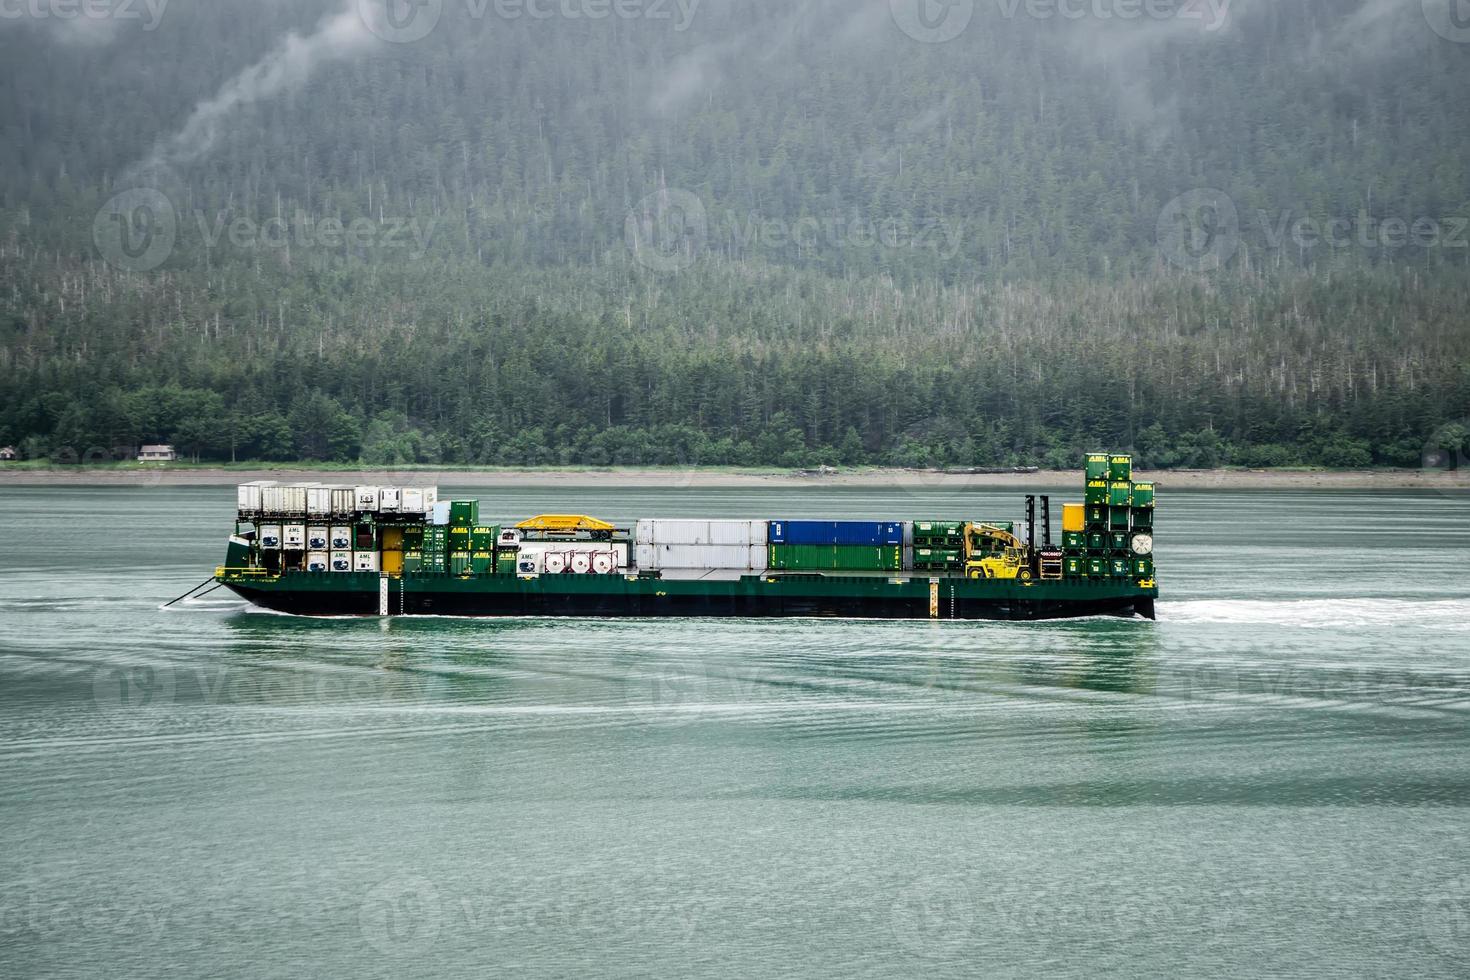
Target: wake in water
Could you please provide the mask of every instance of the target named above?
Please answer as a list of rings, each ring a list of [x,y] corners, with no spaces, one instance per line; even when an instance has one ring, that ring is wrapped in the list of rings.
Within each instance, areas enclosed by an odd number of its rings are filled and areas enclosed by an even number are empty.
[[[1248,625],[1273,625],[1323,629],[1348,629],[1379,626],[1420,628],[1451,632],[1470,632],[1470,599],[1422,600],[1367,598],[1342,599],[1270,600],[1190,600],[1159,604],[1159,619],[1168,623],[1214,623]]]

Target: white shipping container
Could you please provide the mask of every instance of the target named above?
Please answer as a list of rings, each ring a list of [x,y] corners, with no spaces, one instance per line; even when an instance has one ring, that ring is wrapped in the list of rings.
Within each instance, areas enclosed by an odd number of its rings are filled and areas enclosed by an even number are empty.
[[[539,553],[522,553],[517,559],[517,573],[523,575],[539,575],[541,571],[543,554]]]
[[[329,561],[329,555],[325,552],[311,552],[307,554],[306,569],[309,572],[327,572],[330,566]]]
[[[520,547],[521,555],[556,553],[565,555],[582,554],[592,555],[600,553],[612,553],[621,567],[628,567],[629,547],[627,543],[591,542],[523,542]]]
[[[278,525],[261,525],[259,529],[259,541],[262,548],[269,550],[280,550],[282,543],[282,528]]]
[[[562,574],[567,569],[567,556],[559,552],[549,552],[544,554],[542,561],[542,565],[546,573],[551,575]]]
[[[355,511],[368,513],[377,512],[379,505],[379,488],[372,486],[357,486],[355,490]]]
[[[238,513],[245,515],[255,515],[261,512],[263,504],[263,492],[266,487],[273,487],[277,484],[273,481],[256,481],[237,486]]]
[[[307,510],[307,488],[305,484],[282,487],[284,506],[283,513],[291,515],[305,515]]]
[[[446,526],[449,524],[450,512],[450,506],[449,502],[439,503],[436,502],[433,506],[431,512],[431,524],[435,526]]]
[[[611,574],[619,567],[616,555],[610,552],[602,552],[592,556],[592,573],[602,575]]]
[[[323,526],[319,527],[313,526],[308,528],[307,535],[307,550],[312,551],[326,551],[330,548],[329,535],[329,529]]]
[[[638,567],[653,570],[752,570],[765,567],[764,550],[747,545],[715,545],[655,544],[638,546]]]
[[[306,525],[286,525],[283,529],[283,547],[288,550],[304,550],[306,542]]]
[[[352,528],[345,526],[333,526],[330,532],[330,548],[334,551],[350,551],[352,547]]]
[[[331,488],[324,485],[315,485],[306,487],[306,513],[311,516],[327,516],[331,514],[332,497]]]
[[[750,548],[748,569],[758,571],[766,571],[769,567],[769,547],[764,544],[752,544]]]
[[[665,545],[695,545],[736,546],[765,545],[767,541],[767,521],[640,520],[635,527],[635,543],[640,544]]]
[[[283,516],[289,513],[287,506],[287,487],[276,485],[262,487],[261,493],[262,495],[261,512],[266,515]]]
[[[376,572],[378,568],[378,553],[370,551],[353,552],[353,567],[356,572]]]
[[[403,513],[416,515],[425,513],[424,492],[422,488],[404,488],[402,492],[401,509]]]
[[[379,500],[379,509],[383,512],[395,513],[401,511],[403,494],[400,488],[390,487],[380,489]]]
[[[352,553],[346,550],[332,551],[330,561],[331,571],[338,573],[353,571],[353,562]]]
[[[354,513],[356,500],[354,487],[348,487],[336,486],[331,489],[331,515],[336,516],[349,516]]]
[[[570,555],[569,567],[572,574],[590,574],[592,566],[592,559],[590,554],[578,552]]]

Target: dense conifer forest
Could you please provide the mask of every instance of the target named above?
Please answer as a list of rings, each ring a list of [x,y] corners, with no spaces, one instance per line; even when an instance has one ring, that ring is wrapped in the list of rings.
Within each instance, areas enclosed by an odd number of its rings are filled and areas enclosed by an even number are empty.
[[[124,18],[93,24],[24,16],[0,21],[0,435],[29,458],[94,459],[144,442],[169,441],[198,460],[360,460],[364,463],[971,466],[1072,465],[1083,448],[1132,446],[1148,466],[1417,465],[1435,446],[1470,452],[1470,47],[1433,29],[1419,0],[1242,0],[1164,19],[1042,16],[1031,5],[981,0],[966,31],[941,44],[909,37],[889,0],[635,0],[598,19],[584,0],[547,17],[509,15],[520,7],[449,0],[426,37],[386,40],[365,27],[361,4],[329,0],[172,0],[153,26]]]

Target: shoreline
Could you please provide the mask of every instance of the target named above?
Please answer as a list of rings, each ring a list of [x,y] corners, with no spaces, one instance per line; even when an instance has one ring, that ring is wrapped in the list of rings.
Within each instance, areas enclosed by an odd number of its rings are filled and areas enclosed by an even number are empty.
[[[284,466],[237,468],[216,467],[146,468],[82,467],[0,468],[0,486],[226,486],[262,480],[370,485],[433,485],[485,489],[551,486],[692,489],[859,487],[864,488],[895,487],[939,490],[1080,487],[1081,470],[970,474],[888,469],[871,469],[829,473],[638,468],[493,470],[489,469],[382,469],[334,470]],[[1212,470],[1138,471],[1135,480],[1155,482],[1161,489],[1388,490],[1470,490],[1470,469],[1451,472],[1426,470],[1336,471]]]

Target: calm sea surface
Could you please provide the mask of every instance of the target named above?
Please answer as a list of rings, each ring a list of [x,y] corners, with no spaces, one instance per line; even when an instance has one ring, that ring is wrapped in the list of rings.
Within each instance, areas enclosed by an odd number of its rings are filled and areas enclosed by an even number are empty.
[[[0,488],[0,977],[1003,976],[1034,974],[1467,975],[1470,953],[1470,499],[1427,493],[1165,493],[1159,513],[1160,621],[1084,621],[1038,625],[708,621],[306,621],[250,610],[221,591],[188,608],[159,609],[221,562],[234,504],[229,488]],[[607,516],[1020,518],[1012,493],[674,489],[477,492],[490,516],[517,519],[547,510]]]

